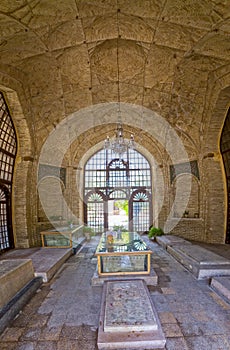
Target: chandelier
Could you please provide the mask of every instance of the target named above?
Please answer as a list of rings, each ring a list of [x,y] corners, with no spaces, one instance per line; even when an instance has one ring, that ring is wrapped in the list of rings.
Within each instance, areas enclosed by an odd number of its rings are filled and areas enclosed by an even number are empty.
[[[117,125],[116,134],[114,139],[110,140],[109,136],[108,135],[104,143],[104,148],[112,151],[119,156],[119,159],[121,159],[122,155],[128,151],[128,149],[134,149],[135,147],[134,137],[131,133],[130,140],[125,140],[123,134],[123,130],[122,123],[119,121]]]
[[[132,133],[129,140],[124,139],[123,132],[123,128],[121,119],[120,102],[120,90],[119,81],[120,83],[119,74],[120,76],[119,67],[118,46],[118,37],[117,39],[117,72],[118,100],[118,119],[116,132],[115,137],[111,141],[108,135],[104,142],[104,147],[106,150],[110,150],[119,156],[120,161],[122,156],[122,155],[128,151],[130,149],[135,149],[134,135]],[[118,36],[119,38],[119,33],[118,16],[118,12],[117,15],[117,26]]]

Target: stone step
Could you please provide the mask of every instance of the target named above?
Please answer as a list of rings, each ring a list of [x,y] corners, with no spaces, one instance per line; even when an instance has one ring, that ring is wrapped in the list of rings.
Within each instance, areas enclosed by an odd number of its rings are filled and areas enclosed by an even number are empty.
[[[215,277],[211,279],[210,285],[212,289],[213,289],[221,296],[227,301],[230,302],[230,277]]]
[[[100,286],[104,284],[104,282],[111,281],[117,281],[121,280],[121,277],[124,280],[138,280],[141,278],[144,282],[145,280],[146,285],[151,286],[156,286],[158,283],[158,277],[156,273],[152,267],[150,269],[150,274],[148,275],[130,275],[110,276],[99,276],[97,268],[96,269],[94,274],[91,280],[92,285],[95,286]]]
[[[97,344],[99,350],[104,349],[155,349],[164,348],[166,342],[157,313],[152,301],[148,290],[144,281],[140,279],[141,280],[125,280],[104,282],[100,318]]]

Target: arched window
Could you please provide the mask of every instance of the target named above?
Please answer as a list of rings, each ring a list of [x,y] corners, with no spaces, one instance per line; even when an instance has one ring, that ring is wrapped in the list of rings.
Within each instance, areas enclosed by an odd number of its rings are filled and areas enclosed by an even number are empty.
[[[127,217],[127,223],[124,224],[129,231],[134,230],[139,233],[147,230],[152,222],[151,177],[151,171],[149,163],[145,157],[136,150],[129,150],[123,155],[122,159],[117,158],[112,151],[103,149],[93,155],[88,161],[85,166],[85,176],[84,199],[85,203],[84,210],[84,219],[86,224],[94,228],[95,232],[101,232],[107,229],[112,229],[113,225],[119,224],[117,215],[121,206]],[[138,210],[139,216],[133,218]],[[115,219],[111,219],[113,215]]]
[[[14,248],[14,242],[13,238],[12,225],[11,197],[14,167],[15,159],[17,150],[17,146],[16,135],[13,123],[7,106],[4,97],[2,93],[0,93],[0,252],[10,248]]]
[[[230,110],[229,108],[228,112],[223,129],[220,142],[220,146],[224,164],[226,177],[227,184],[228,198],[228,209],[226,233],[226,243],[230,243]]]

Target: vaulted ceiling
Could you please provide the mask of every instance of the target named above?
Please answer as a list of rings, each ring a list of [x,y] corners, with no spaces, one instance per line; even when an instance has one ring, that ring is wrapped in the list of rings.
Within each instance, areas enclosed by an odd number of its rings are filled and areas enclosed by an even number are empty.
[[[210,85],[214,83],[216,79],[229,73],[230,53],[230,0],[83,0],[0,0],[0,71],[18,82],[21,88],[18,92],[20,98],[30,103],[30,114],[36,131],[40,133],[51,125],[55,125],[66,116],[84,107],[106,102],[120,101],[144,106],[158,113],[170,122],[185,131],[192,127],[195,133],[199,133]]]

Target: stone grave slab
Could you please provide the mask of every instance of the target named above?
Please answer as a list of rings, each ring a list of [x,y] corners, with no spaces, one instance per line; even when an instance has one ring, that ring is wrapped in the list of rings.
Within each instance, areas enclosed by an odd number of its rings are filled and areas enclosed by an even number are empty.
[[[167,251],[177,260],[185,267],[198,279],[208,278],[214,276],[230,276],[230,261],[204,248],[197,245],[189,244],[182,245],[168,246]]]
[[[104,283],[99,326],[98,339],[97,345],[99,350],[104,349],[122,349],[126,348],[135,349],[145,349],[164,348],[166,341],[159,321],[158,316],[145,283],[143,280],[122,280],[118,281],[109,281]]]
[[[35,272],[35,276],[37,277],[41,277],[43,278],[43,282],[48,282],[60,268],[64,263],[72,254],[73,252],[71,248],[41,248],[40,250],[33,254],[31,256]]]
[[[223,296],[226,301],[230,302],[230,277],[226,277],[226,276],[224,277],[215,277],[211,279],[211,283],[210,284],[211,288],[215,290],[219,295]]]
[[[191,244],[190,242],[178,236],[170,235],[165,235],[157,237],[156,238],[157,243],[163,247],[165,249],[167,249],[168,246],[171,246],[183,244]]]
[[[34,278],[34,271],[31,259],[13,259],[11,260],[0,260],[0,309],[10,301],[13,296],[17,293],[30,281]]]

